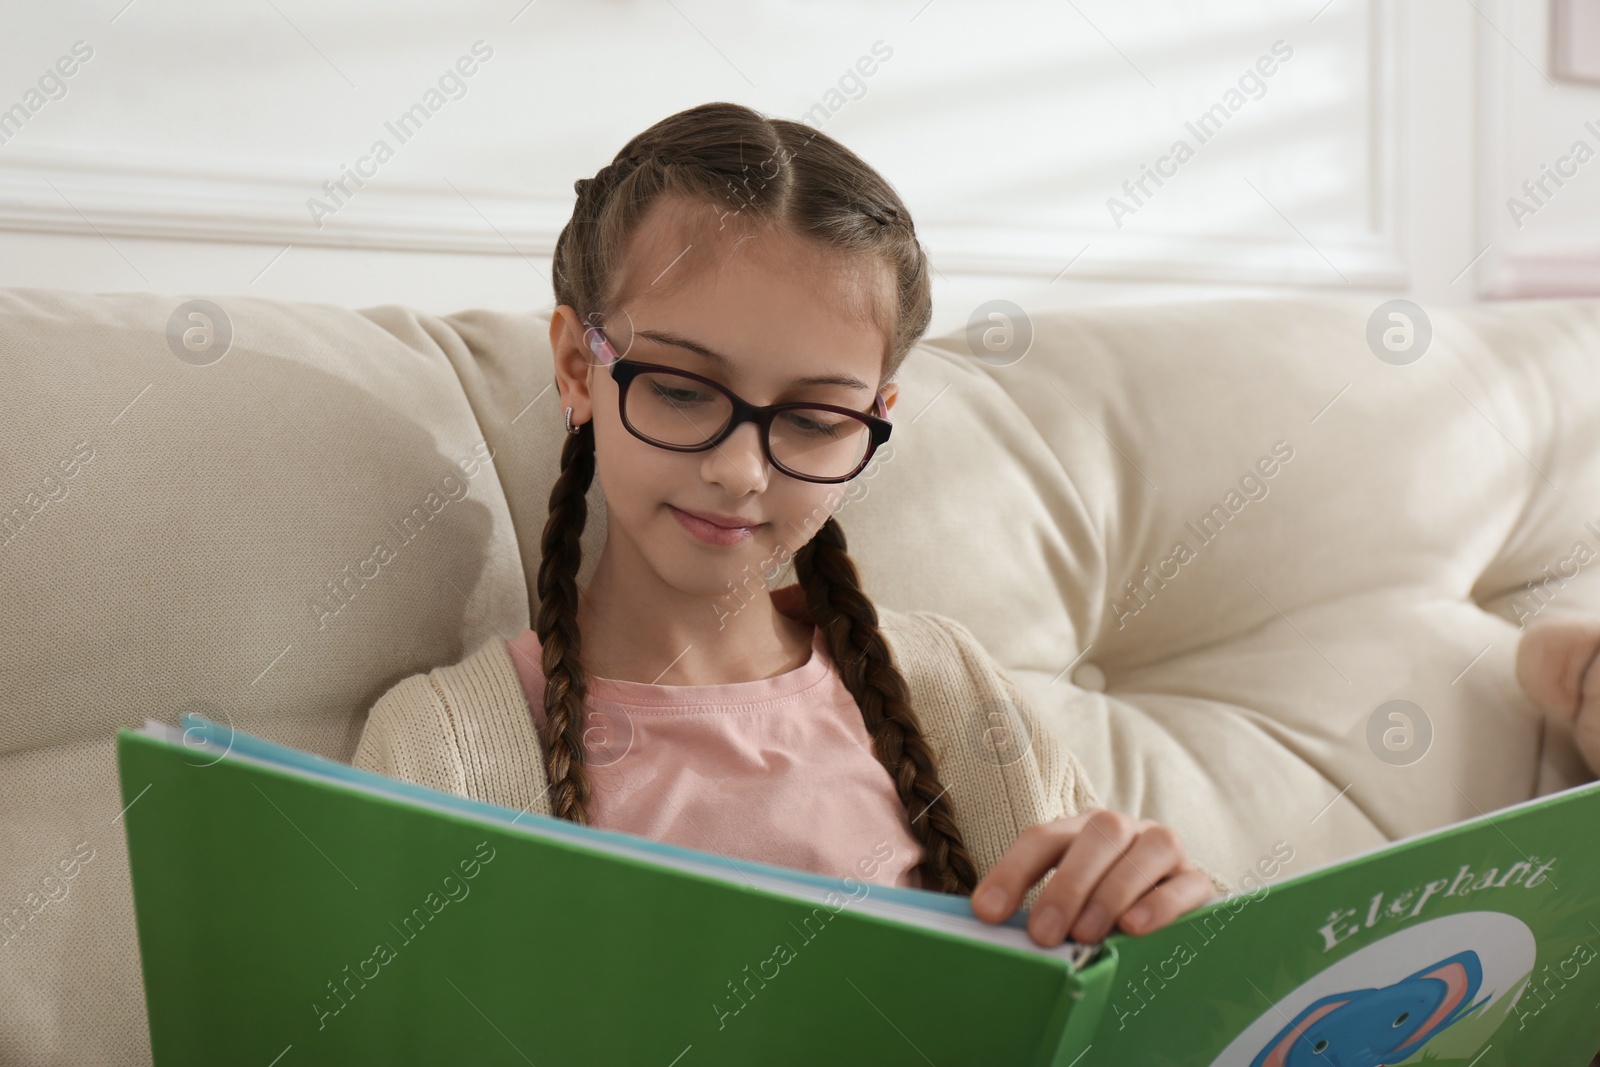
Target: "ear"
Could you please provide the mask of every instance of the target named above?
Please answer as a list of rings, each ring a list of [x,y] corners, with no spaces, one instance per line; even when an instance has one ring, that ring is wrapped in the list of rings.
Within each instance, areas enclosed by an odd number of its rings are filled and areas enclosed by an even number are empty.
[[[1303,1039],[1303,1033],[1317,1021],[1353,999],[1351,995],[1347,993],[1325,996],[1307,1006],[1294,1021],[1281,1030],[1263,1050],[1251,1062],[1250,1067],[1284,1067],[1294,1042]]]
[[[562,304],[554,310],[550,323],[550,339],[555,375],[555,383],[559,391],[557,410],[562,416],[567,405],[573,408],[572,421],[575,426],[591,420],[593,416],[593,401],[590,375],[594,365],[594,358],[588,347],[584,326],[574,307]]]
[[[884,385],[880,391],[883,397],[886,412],[892,412],[894,406],[898,395],[898,384],[893,381]]]
[[[1451,956],[1430,967],[1417,972],[1402,982],[1408,984],[1424,978],[1444,982],[1447,992],[1433,1013],[1422,1023],[1404,1048],[1412,1050],[1455,1019],[1463,1005],[1474,995],[1481,983],[1481,967],[1476,953],[1469,950]]]

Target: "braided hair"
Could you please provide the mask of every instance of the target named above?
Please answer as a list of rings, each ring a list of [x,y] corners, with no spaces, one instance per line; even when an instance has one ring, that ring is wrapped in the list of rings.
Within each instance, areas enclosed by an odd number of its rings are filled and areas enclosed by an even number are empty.
[[[634,137],[596,176],[576,181],[577,203],[555,246],[553,268],[556,303],[569,305],[589,324],[621,303],[627,243],[652,203],[665,194],[683,197],[757,220],[772,220],[828,249],[890,266],[895,278],[895,306],[879,309],[890,342],[882,379],[891,378],[931,321],[931,288],[927,258],[900,197],[877,172],[840,143],[803,123],[766,118],[743,105],[708,103],[669,116]],[[920,870],[924,887],[969,896],[979,879],[931,749],[847,548],[844,530],[831,516],[792,559],[811,617],[824,635],[831,658],[860,709],[876,757],[888,772],[924,853]],[[587,517],[586,497],[596,470],[591,419],[566,436],[542,540],[535,628],[543,650],[545,721],[541,737],[555,815],[584,824],[592,789],[585,765],[583,716],[586,691],[578,618],[582,534]]]

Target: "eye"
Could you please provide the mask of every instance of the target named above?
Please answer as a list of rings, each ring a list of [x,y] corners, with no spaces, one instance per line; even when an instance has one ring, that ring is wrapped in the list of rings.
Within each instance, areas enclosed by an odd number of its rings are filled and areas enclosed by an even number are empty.
[[[1313,1052],[1319,1054],[1326,1050],[1328,1044],[1328,1040],[1324,1039],[1317,1042],[1313,1045]]]
[[[1407,1011],[1400,1014],[1391,1025],[1394,1027],[1398,1027],[1404,1023],[1406,1019],[1408,1019],[1410,1013]]]
[[[708,398],[704,392],[688,387],[677,387],[664,384],[658,380],[650,380],[649,385],[652,393],[659,398],[673,404],[685,405],[703,401]]]
[[[844,423],[853,421],[818,409],[786,412],[783,419],[796,431],[807,435],[832,437],[837,436]]]

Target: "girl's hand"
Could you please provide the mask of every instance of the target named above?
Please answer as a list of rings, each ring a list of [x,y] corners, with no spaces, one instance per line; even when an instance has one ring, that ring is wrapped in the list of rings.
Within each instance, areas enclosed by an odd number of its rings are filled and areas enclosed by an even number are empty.
[[[1539,710],[1549,719],[1569,724],[1573,728],[1574,740],[1594,773],[1600,774],[1600,617],[1579,617],[1550,619],[1530,625],[1522,634],[1516,652],[1515,671],[1518,682]]]
[[[1034,941],[1049,948],[1060,945],[1070,930],[1073,940],[1091,942],[1103,939],[1117,922],[1127,934],[1145,934],[1210,900],[1216,892],[1207,876],[1192,864],[1173,830],[1161,824],[1105,809],[1094,809],[1032,826],[1023,832],[975,888],[972,900],[973,914],[986,921],[1000,923],[1014,913],[1024,895],[1052,866],[1056,869],[1029,915],[1028,930]]]

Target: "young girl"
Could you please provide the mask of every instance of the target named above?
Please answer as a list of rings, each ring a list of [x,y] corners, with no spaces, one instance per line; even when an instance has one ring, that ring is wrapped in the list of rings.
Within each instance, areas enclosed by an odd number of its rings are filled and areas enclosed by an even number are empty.
[[[1029,934],[1042,945],[1154,930],[1230,888],[1190,859],[1169,827],[1100,808],[1079,764],[1038,720],[1013,682],[962,625],[936,613],[877,610],[865,594],[833,511],[889,433],[897,370],[930,321],[930,270],[907,209],[887,182],[849,150],[812,127],[716,102],[671,115],[635,137],[593,178],[576,181],[578,202],[554,249],[556,308],[549,327],[566,437],[543,538],[533,627],[512,640],[492,639],[462,662],[402,680],[372,708],[354,759],[356,765],[478,799],[750,860],[971,896],[975,915],[994,923],[1029,905]],[[577,586],[587,490],[597,472],[607,505],[606,539],[590,585]],[[797,583],[770,592],[761,576],[792,560]]]

